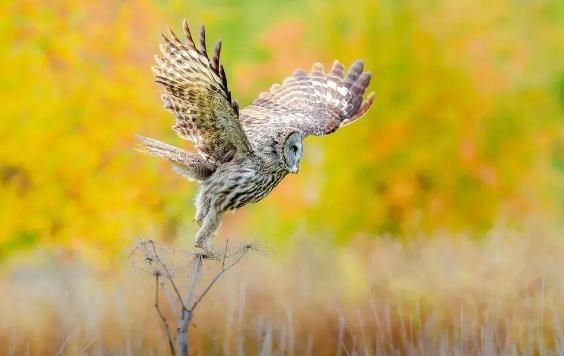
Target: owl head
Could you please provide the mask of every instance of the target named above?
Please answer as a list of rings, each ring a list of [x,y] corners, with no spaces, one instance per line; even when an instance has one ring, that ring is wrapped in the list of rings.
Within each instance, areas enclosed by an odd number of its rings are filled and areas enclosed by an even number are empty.
[[[303,143],[304,135],[300,132],[291,132],[287,137],[283,144],[281,152],[282,158],[289,172],[293,173],[297,173],[299,168],[299,164],[303,155]]]

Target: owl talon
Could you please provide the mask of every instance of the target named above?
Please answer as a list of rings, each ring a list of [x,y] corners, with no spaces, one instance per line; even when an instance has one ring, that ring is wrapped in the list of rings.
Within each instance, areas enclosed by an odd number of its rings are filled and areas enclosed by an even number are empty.
[[[207,259],[221,261],[222,257],[218,251],[214,251],[211,247],[207,247],[196,245],[193,246],[192,252],[196,257],[200,257],[204,259]]]

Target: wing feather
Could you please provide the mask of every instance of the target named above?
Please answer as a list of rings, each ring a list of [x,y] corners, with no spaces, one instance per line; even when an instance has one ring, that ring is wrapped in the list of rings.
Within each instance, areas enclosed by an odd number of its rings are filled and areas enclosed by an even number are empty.
[[[276,84],[272,86],[269,92],[261,93],[257,99],[252,104],[241,111],[241,118],[244,128],[256,149],[257,144],[262,145],[267,144],[264,138],[265,132],[269,132],[275,138],[283,132],[294,131],[300,131],[305,135],[326,135],[356,120],[365,114],[372,104],[374,97],[373,92],[363,101],[363,97],[370,80],[372,74],[363,71],[364,65],[361,60],[354,62],[344,78],[344,66],[336,60],[327,75],[322,64],[316,63],[309,74],[300,69],[295,71],[293,75],[285,79],[282,84]]]
[[[173,165],[174,170],[191,180],[196,180],[201,181],[206,179],[215,171],[216,167],[214,164],[210,163],[197,154],[185,151],[181,149],[164,143],[157,140],[142,136],[137,136],[139,144],[137,150],[151,155],[169,160]]]
[[[169,36],[162,35],[162,42],[160,46],[161,56],[155,56],[156,65],[152,68],[155,76],[155,80],[161,87],[163,92],[162,97],[164,108],[174,114],[176,118],[176,122],[173,128],[180,137],[194,142],[197,150],[204,158],[214,163],[221,163],[229,161],[237,154],[247,155],[251,153],[251,147],[239,120],[238,105],[231,97],[223,67],[220,63],[221,41],[217,42],[214,48],[211,62],[207,54],[205,38],[205,27],[201,26],[198,46],[194,41],[187,22],[183,21],[183,30],[186,41],[182,42],[173,31],[169,29]]]

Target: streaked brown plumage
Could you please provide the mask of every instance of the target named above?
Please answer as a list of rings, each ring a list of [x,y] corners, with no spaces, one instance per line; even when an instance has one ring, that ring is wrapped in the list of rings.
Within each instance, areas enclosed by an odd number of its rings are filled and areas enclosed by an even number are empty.
[[[290,172],[297,173],[303,153],[303,138],[308,135],[326,135],[356,120],[366,113],[373,101],[373,92],[363,101],[364,92],[370,81],[370,73],[363,71],[363,61],[354,62],[343,80],[344,68],[339,62],[335,61],[329,73],[325,74],[322,64],[316,63],[309,75],[299,69],[281,84],[274,84],[268,92],[263,93],[251,105],[240,111],[228,88],[224,68],[219,62],[222,41],[218,41],[209,61],[205,43],[205,31],[202,25],[198,46],[193,40],[187,22],[183,22],[186,40],[183,44],[171,30],[169,37],[162,35],[161,56],[156,56],[157,65],[153,67],[156,82],[162,87],[164,107],[175,115],[176,123],[173,128],[179,136],[193,142],[198,153],[191,153],[156,140],[140,136],[140,149],[147,153],[168,159],[173,165],[175,171],[201,184],[195,203],[197,211],[196,220],[201,227],[196,236],[195,246],[206,250],[210,248],[211,238],[218,228],[224,211],[240,208],[250,202],[259,202]]]

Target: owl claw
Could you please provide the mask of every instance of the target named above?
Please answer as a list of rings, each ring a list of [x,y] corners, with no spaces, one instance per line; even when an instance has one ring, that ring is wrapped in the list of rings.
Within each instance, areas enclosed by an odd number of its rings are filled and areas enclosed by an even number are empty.
[[[207,246],[200,246],[196,244],[195,244],[192,250],[192,254],[193,253],[195,257],[200,257],[204,259],[206,259],[219,261],[223,260],[221,255],[218,251],[214,251],[211,247]]]

